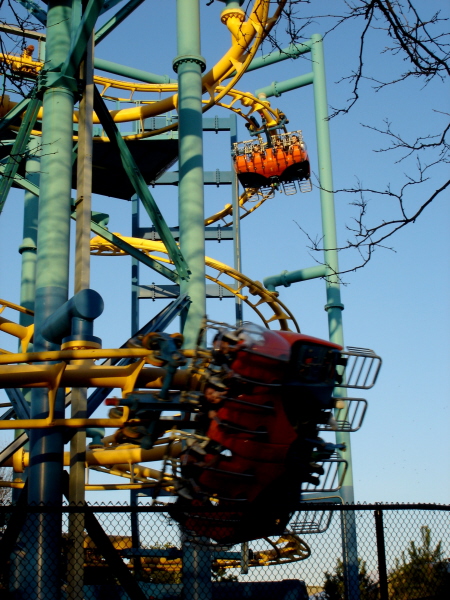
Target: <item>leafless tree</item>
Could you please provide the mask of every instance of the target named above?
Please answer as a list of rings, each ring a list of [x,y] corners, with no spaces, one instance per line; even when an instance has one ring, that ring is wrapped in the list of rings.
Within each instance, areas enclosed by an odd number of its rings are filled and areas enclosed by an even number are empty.
[[[319,0],[287,0],[279,23],[267,37],[267,45],[280,48],[286,38],[290,42],[302,42],[307,28],[313,23],[319,24],[327,37],[349,24],[358,32],[359,48],[354,57],[354,65],[340,81],[350,86],[350,97],[343,106],[333,107],[330,119],[349,113],[362,96],[363,82],[372,82],[374,92],[412,80],[416,81],[420,89],[437,79],[445,82],[450,76],[448,19],[443,14],[443,9],[431,14],[428,5],[417,0],[336,0],[332,3],[333,13],[323,10],[324,3]],[[388,247],[391,237],[407,225],[415,222],[432,203],[441,197],[450,184],[441,167],[449,163],[449,133],[450,127],[448,110],[424,107],[423,123],[427,123],[427,110],[441,116],[442,127],[434,131],[403,133],[388,118],[382,127],[365,124],[385,140],[385,145],[375,151],[390,154],[396,163],[411,170],[397,187],[389,185],[379,189],[367,187],[359,180],[356,185],[333,191],[354,197],[351,203],[357,210],[354,220],[348,225],[349,237],[339,250],[354,249],[360,257],[349,270],[355,270],[367,264],[378,247]],[[395,76],[382,82],[370,72],[368,56],[378,53],[400,59],[403,69]],[[35,31],[42,28],[38,20],[12,0],[0,0],[0,8],[6,8],[14,26]],[[30,83],[16,77],[9,67],[0,61],[0,72],[4,77],[2,93],[11,89],[24,96],[28,94]],[[371,199],[380,197],[392,200],[393,211],[382,221],[372,222],[369,209]],[[0,51],[22,53],[27,45],[26,39],[2,34]],[[411,200],[418,188],[425,188],[419,207]],[[320,242],[309,237],[312,250],[321,250]],[[253,0],[245,0],[244,8],[253,4]],[[273,0],[274,8],[281,3],[277,0]],[[211,0],[205,0],[205,4],[212,4]]]
[[[0,0],[0,14],[8,17],[0,17],[0,26],[9,26],[17,30],[25,32],[25,30],[35,32],[43,30],[42,24],[20,5],[12,0]],[[0,88],[0,96],[10,93],[18,94],[23,97],[27,97],[36,82],[20,76],[12,69],[10,64],[4,61],[0,61],[0,78],[2,82]],[[21,56],[27,49],[30,45],[29,41],[24,37],[2,29],[0,33],[0,53],[4,54]]]
[[[330,118],[348,114],[362,95],[362,82],[372,82],[373,92],[411,80],[416,81],[420,90],[436,79],[447,81],[450,74],[450,35],[448,31],[448,19],[441,10],[424,16],[430,9],[424,4],[420,5],[420,15],[417,7],[420,3],[416,0],[335,0],[336,14],[320,13],[321,3],[316,1],[291,0],[285,11],[285,18],[289,24],[286,29],[295,41],[300,41],[304,24],[323,21],[326,26],[326,36],[332,36],[335,31],[351,23],[358,28],[359,49],[354,66],[341,81],[350,85],[350,97],[344,106],[332,108]],[[374,151],[389,154],[394,163],[412,169],[398,186],[388,184],[382,189],[365,187],[359,179],[356,185],[333,192],[354,196],[351,204],[358,210],[355,219],[347,226],[349,237],[339,250],[353,249],[359,254],[355,264],[342,273],[364,267],[379,247],[390,248],[390,238],[400,230],[418,219],[431,203],[442,197],[450,185],[448,170],[441,167],[450,163],[449,146],[449,124],[448,101],[444,97],[436,99],[436,106],[440,102],[448,107],[441,110],[424,106],[422,123],[426,124],[431,112],[441,117],[442,127],[421,135],[418,131],[405,134],[396,130],[395,125],[387,118],[381,128],[368,124],[362,126],[377,132],[385,141],[385,145]],[[395,77],[382,81],[374,77],[368,68],[367,56],[376,52],[400,58],[403,69]],[[392,211],[389,217],[377,222],[371,222],[368,210],[371,198],[392,199]],[[323,250],[320,239],[313,238],[306,232],[312,250]],[[423,196],[418,206],[413,200],[419,186]],[[373,32],[377,33],[376,40],[382,39],[382,44],[378,49],[375,45]],[[306,7],[317,12],[306,14]]]

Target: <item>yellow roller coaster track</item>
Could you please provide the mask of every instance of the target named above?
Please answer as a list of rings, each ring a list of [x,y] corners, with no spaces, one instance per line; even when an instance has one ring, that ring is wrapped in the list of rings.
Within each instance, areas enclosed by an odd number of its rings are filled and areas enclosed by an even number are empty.
[[[101,94],[105,99],[127,103],[134,103],[140,107],[153,107],[157,101],[145,100],[134,101],[134,93],[176,93],[178,87],[177,83],[167,84],[148,84],[122,81],[96,75],[93,82],[102,88]],[[214,104],[232,111],[250,123],[249,117],[255,112],[259,112],[271,126],[278,124],[281,119],[280,111],[271,107],[270,102],[258,99],[253,94],[234,89],[229,89],[226,95],[230,97],[231,101],[226,103],[215,98]],[[24,75],[34,77],[38,75],[44,63],[37,61],[30,60],[22,56],[0,54],[0,61],[9,66],[15,75]],[[148,132],[123,136],[124,140],[131,141],[153,137],[167,131],[179,128],[177,122],[166,127]],[[131,93],[127,98],[106,94],[110,90],[127,90]],[[5,96],[4,107],[9,110],[16,105]],[[98,143],[110,141],[106,136],[96,136],[93,141]],[[212,107],[210,100],[203,99],[204,111]],[[128,121],[138,120],[142,123],[148,115],[144,115]],[[217,85],[215,89],[220,93],[224,90],[225,86]],[[241,108],[234,105],[239,102],[248,111],[246,112]],[[41,135],[40,130],[33,130],[33,135]],[[74,121],[78,121],[78,112],[74,112]],[[38,117],[42,118],[44,112],[40,112]],[[97,116],[93,121],[98,123]],[[112,115],[118,111],[111,111]],[[75,135],[73,140],[79,139]]]
[[[273,16],[269,17],[270,0],[256,0],[246,22],[244,11],[238,9],[222,11],[221,21],[226,24],[232,35],[232,46],[210,71],[204,75],[202,81],[204,91],[209,94],[209,99],[206,103],[203,110],[207,110],[218,103],[232,90],[243,75],[253,59],[260,45],[280,16],[287,0],[281,0],[278,4]],[[169,97],[149,104],[143,104],[135,107],[110,111],[115,122],[140,121],[144,119],[165,113],[177,108],[178,96],[176,93]],[[23,74],[32,75],[34,62],[13,56],[9,62],[13,65],[22,63]],[[0,110],[0,117],[4,115],[16,105],[5,99]],[[170,126],[150,133],[150,135],[156,135],[174,127]],[[261,103],[255,99],[260,105],[262,110],[271,108],[269,103]],[[231,81],[224,86],[220,86],[221,82],[228,78],[232,74]],[[269,126],[278,122],[273,120],[273,113],[270,117],[268,122]],[[6,61],[12,57],[3,54],[0,60]],[[74,112],[74,120],[78,121],[78,113]],[[94,123],[100,123],[95,114]],[[37,117],[42,118],[42,108]],[[143,137],[149,134],[137,134]],[[102,78],[106,81],[113,81],[106,78]],[[131,139],[139,139],[135,135]],[[154,84],[142,84],[151,86]]]
[[[276,292],[270,292],[259,282],[253,280],[231,267],[213,258],[205,257],[206,266],[211,268],[218,272],[218,276],[206,275],[207,279],[217,284],[241,299],[257,313],[267,328],[271,322],[278,321],[280,329],[289,330],[288,321],[291,321],[298,332],[299,326],[294,316],[289,310],[278,298]],[[137,238],[127,237],[114,233],[119,237],[134,247],[140,250],[152,258],[162,262],[171,263],[168,258],[153,253],[167,254],[164,243]],[[116,247],[111,243],[98,236],[91,239],[91,254],[105,256],[118,256],[127,254]],[[266,303],[273,312],[272,318],[266,319],[258,307]],[[223,275],[228,276],[238,283],[237,289],[219,279]],[[249,294],[259,297],[258,302],[252,302],[247,295],[241,293],[247,287]]]

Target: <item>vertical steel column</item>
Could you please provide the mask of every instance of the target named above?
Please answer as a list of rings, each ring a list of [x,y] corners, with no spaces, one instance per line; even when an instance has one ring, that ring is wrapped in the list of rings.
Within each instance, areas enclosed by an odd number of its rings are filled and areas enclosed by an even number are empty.
[[[232,196],[233,218],[233,235],[234,267],[238,272],[242,272],[241,255],[240,219],[239,204],[239,182],[232,161],[231,169],[232,177]],[[230,124],[230,139],[231,151],[233,148],[233,144],[237,142],[237,117],[235,113],[229,116]],[[235,303],[236,325],[238,327],[242,325],[243,317],[243,304],[241,299],[236,297]],[[238,282],[236,285],[239,286]]]
[[[314,97],[317,141],[318,151],[318,162],[324,253],[324,262],[327,270],[326,283],[327,302],[325,309],[328,315],[329,334],[330,340],[344,346],[342,311],[344,307],[341,301],[339,277],[335,274],[339,272],[332,169],[325,70],[322,37],[318,34],[314,34],[311,38],[311,52],[314,80]],[[344,568],[347,596],[349,600],[359,600],[357,545],[355,516],[353,512],[342,511],[342,524]],[[339,453],[347,461],[348,466],[340,493],[345,503],[354,503],[354,498],[350,435],[344,432],[336,432],[336,443],[346,444],[346,450]]]
[[[24,191],[23,241],[18,249],[21,256],[21,276],[20,305],[34,312],[36,266],[37,237],[38,221],[38,209],[39,197],[29,191]],[[29,153],[26,162],[26,179],[39,186],[40,158],[40,139],[32,136],[27,147]],[[20,313],[19,321],[22,326],[28,326],[32,324],[34,319],[31,315]],[[31,388],[23,388],[22,392],[27,402],[31,404]],[[21,491],[13,489],[12,494],[13,503],[17,501]],[[16,430],[15,438],[22,434],[23,430]],[[27,476],[24,472],[22,480]],[[29,449],[28,442],[25,449]]]
[[[188,294],[192,300],[187,315],[183,315],[183,333],[185,337],[184,347],[192,348],[196,345],[199,331],[206,312],[204,216],[203,164],[202,95],[201,74],[207,65],[200,53],[200,11],[199,0],[177,0],[177,47],[178,55],[173,62],[173,67],[178,76],[179,158],[179,218],[180,246],[191,273],[188,281],[180,280],[180,294]],[[183,600],[208,600],[211,596],[211,577],[210,552],[182,536],[183,556]]]
[[[74,294],[90,287],[90,230],[91,218],[93,131],[93,49],[93,35],[88,43],[85,56],[80,68],[80,76],[84,87],[79,109],[77,167],[76,228],[75,269]],[[83,598],[84,548],[84,513],[69,514],[69,537],[71,541],[68,554],[67,591],[67,600],[78,600]],[[82,506],[85,500],[86,430],[81,428],[73,434],[70,445],[69,501],[71,505]],[[73,388],[71,394],[71,418],[87,418],[87,388]]]
[[[21,306],[34,311],[35,296],[36,270],[37,237],[38,225],[38,213],[39,197],[28,191],[25,191],[24,198],[23,241],[19,248],[19,252],[22,260],[20,302]],[[39,187],[40,159],[40,146],[41,142],[39,138],[32,137],[28,144],[28,155],[26,163],[26,178]],[[20,325],[27,326],[33,323],[33,317],[24,313],[20,313]]]
[[[183,587],[182,600],[210,600],[212,596],[211,567],[211,552],[208,546],[209,539],[200,537],[198,541],[190,539],[186,533],[182,533],[182,581]]]
[[[58,71],[66,59],[70,46],[71,18],[71,2],[67,0],[50,0],[47,21],[47,66],[53,79],[43,96],[43,125],[37,253],[34,351],[55,350],[57,345],[46,342],[39,332],[46,318],[67,300],[69,272],[69,246],[71,203],[73,113],[74,97],[66,82],[57,77]],[[30,599],[55,600],[60,598],[60,575],[61,515],[48,513],[31,515],[26,526],[28,539],[27,564],[24,568],[25,577],[24,588]],[[29,502],[61,505],[62,462],[64,445],[61,430],[30,430]],[[48,414],[49,404],[47,390],[32,390],[31,418],[43,418]],[[55,415],[59,419],[64,413],[64,394],[58,393]]]
[[[376,533],[378,561],[379,583],[379,588],[380,600],[389,600],[388,582],[386,561],[385,544],[384,534],[383,513],[382,507],[374,511]]]
[[[192,348],[196,345],[199,330],[206,311],[204,216],[202,110],[202,87],[201,74],[206,66],[205,60],[200,54],[200,15],[199,0],[177,0],[177,47],[178,55],[173,62],[173,67],[178,76],[179,154],[179,222],[181,250],[191,272],[189,280],[181,280],[180,293],[190,295],[191,303],[188,312],[183,318],[183,333],[185,337],[185,347]]]

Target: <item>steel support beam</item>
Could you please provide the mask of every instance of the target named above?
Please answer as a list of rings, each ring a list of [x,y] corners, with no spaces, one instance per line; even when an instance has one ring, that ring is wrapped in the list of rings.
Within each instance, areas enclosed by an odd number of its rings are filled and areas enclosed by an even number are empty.
[[[127,4],[120,9],[115,15],[96,32],[94,37],[95,45],[99,43],[117,27],[137,8],[145,1],[143,0],[130,0]]]
[[[226,240],[233,240],[234,238],[232,227],[217,225],[219,226],[211,226],[205,227],[205,241],[215,241],[220,242]],[[160,236],[154,227],[139,227],[135,233],[135,237],[141,238],[154,241],[160,241]],[[170,227],[170,230],[175,240],[179,239],[180,232],[180,227]]]
[[[149,83],[163,84],[172,83],[176,83],[176,79],[172,79],[167,75],[159,75],[155,74],[131,67],[123,65],[103,59],[95,58],[94,63],[95,68],[107,72],[119,75],[138,81]]]
[[[31,98],[26,98],[22,100],[7,113],[0,121],[0,132],[9,127],[9,125],[27,109],[28,105],[31,101]]]
[[[280,82],[275,81],[268,86],[255,90],[255,96],[259,98],[264,97],[268,98],[274,96],[278,97],[282,95],[282,93],[303,87],[312,84],[314,80],[314,76],[313,72],[310,72],[291,79]]]
[[[266,277],[263,281],[265,287],[270,291],[276,291],[276,287],[282,286],[288,287],[293,283],[295,283],[321,277],[325,277],[327,274],[327,269],[325,265],[319,265],[307,268],[289,272],[286,270],[277,275]]]
[[[45,26],[47,22],[47,14],[37,3],[32,0],[15,0],[20,4],[27,9],[29,13],[33,15],[39,22]]]
[[[94,221],[91,221],[91,230],[98,235],[109,241],[117,247],[147,266],[165,277],[175,282],[178,282],[179,278],[176,272],[172,271],[164,265],[153,259],[139,250],[135,248]],[[157,239],[160,239],[159,234]]]
[[[30,419],[30,408],[25,398],[20,389],[14,388],[4,388],[5,392],[7,395],[13,407],[17,419]],[[18,431],[18,435],[20,435],[22,431]]]
[[[138,298],[141,299],[152,299],[150,300],[177,298],[180,294],[180,285],[156,285],[158,284],[144,285],[138,285]],[[235,298],[235,294],[223,288],[217,284],[206,284],[206,298],[214,298],[220,300],[226,298]]]
[[[124,168],[136,192],[148,214],[158,231],[171,259],[175,265],[178,275],[182,278],[188,278],[189,274],[189,269],[183,256],[170,233],[169,229],[134,160],[128,147],[122,137],[107,108],[98,90],[94,86],[94,108],[100,120],[111,143],[118,149],[122,162]]]
[[[203,181],[204,185],[214,185],[218,187],[222,185],[233,185],[233,171],[222,171],[217,169],[214,171],[204,171],[203,176]],[[180,173],[176,171],[168,171],[160,176],[155,182],[155,185],[179,185]],[[206,131],[211,131],[211,129],[207,129]]]
[[[233,213],[232,217],[233,221],[233,249],[234,259],[233,266],[238,272],[242,272],[241,240],[240,229],[240,217],[239,194],[239,182],[234,168],[232,171],[232,201]],[[234,144],[238,141],[237,132],[237,118],[236,114],[232,114],[229,119],[230,123],[230,150],[233,150]],[[236,326],[241,327],[243,320],[243,303],[241,298],[235,295],[235,306]],[[236,288],[240,285],[237,281]],[[233,167],[233,158],[231,160]]]
[[[61,305],[67,300],[69,277],[69,258],[72,164],[72,147],[74,94],[65,84],[64,78],[55,78],[43,95],[43,125],[38,234],[34,350],[56,350],[58,346],[45,341],[40,332],[43,322]],[[30,515],[27,525],[28,534],[27,563],[22,570],[24,581],[20,584],[31,600],[58,600],[60,596],[60,575],[58,567],[61,550],[61,514],[42,514]],[[62,496],[61,481],[62,476],[63,436],[61,431],[34,430],[30,433],[29,502],[60,505]],[[47,65],[57,73],[57,69],[64,63],[70,48],[71,4],[70,0],[50,0],[47,21]],[[35,389],[32,394],[31,418],[41,418],[49,412],[48,391]],[[64,394],[58,393],[54,413],[61,418],[64,413]]]
[[[200,13],[199,0],[177,0],[177,49],[178,55],[173,62],[174,69],[178,76],[179,152],[179,197],[178,201],[180,234],[180,245],[191,271],[190,280],[181,282],[181,294],[188,294],[192,301],[188,313],[182,317],[182,325],[185,348],[192,348],[196,346],[199,332],[206,313],[204,217],[202,109],[202,73],[206,65],[200,49]]]
[[[92,183],[93,123],[93,94],[94,88],[93,51],[94,47],[92,33],[94,22],[90,28],[90,33],[80,70],[80,79],[84,85],[79,110],[77,161],[76,231],[74,294],[90,288],[90,239]],[[68,553],[67,594],[68,600],[77,600],[83,596],[83,579],[80,575],[84,568],[84,530],[85,526],[83,513],[71,513],[69,517],[69,535],[72,542]],[[69,503],[75,506],[83,505],[85,497],[86,429],[80,429],[75,432],[70,442]],[[87,388],[73,388],[71,394],[71,418],[87,418]],[[91,18],[96,19],[102,3],[98,3]]]
[[[325,68],[322,37],[315,33],[311,38],[311,54],[314,78],[314,98],[318,155],[318,173],[320,192],[324,255],[324,263],[326,267],[326,288],[327,302],[325,308],[328,315],[329,336],[331,341],[344,346],[342,312],[344,307],[341,301],[337,244],[331,153]],[[358,565],[356,526],[354,513],[350,512],[341,514],[344,573],[347,600],[359,600]],[[354,503],[354,496],[350,433],[336,431],[336,444],[345,444],[346,450],[338,451],[339,457],[345,460],[348,466],[344,475],[340,492],[344,503]],[[346,397],[345,390],[339,391],[334,396]]]
[[[18,174],[15,174],[14,179],[15,184],[21,187],[21,188],[29,191],[37,196],[39,195],[39,187],[35,184],[27,180],[22,176]],[[0,174],[3,174],[5,170],[5,165],[0,164]]]
[[[87,5],[84,11],[70,48],[69,53],[61,69],[62,73],[70,77],[74,77],[77,73],[86,50],[100,12],[103,5],[103,0],[89,0]]]
[[[304,43],[292,43],[287,47],[253,59],[246,72],[248,72],[262,68],[266,66],[280,62],[292,58],[296,58],[302,54],[307,53],[311,50],[311,40]]]
[[[30,137],[31,132],[37,119],[38,112],[42,104],[40,100],[36,98],[32,98],[28,104],[26,110],[23,120],[7,161],[2,174],[2,178],[0,182],[0,215],[20,164]]]
[[[21,278],[20,305],[33,312],[35,307],[36,273],[39,196],[25,189],[24,200],[23,233],[23,239],[19,249],[21,256]],[[38,186],[40,177],[40,167],[41,141],[40,137],[32,137],[28,145],[28,154],[26,162],[26,180]],[[32,390],[23,388],[22,392],[15,390],[16,394],[23,397],[23,405],[27,411],[26,419],[30,417]],[[34,323],[34,317],[26,312],[20,312],[20,325],[27,327]],[[13,503],[17,500],[20,490],[12,489],[12,496]],[[18,429],[15,433],[15,437],[21,437],[22,431]],[[26,479],[27,471],[19,477]]]

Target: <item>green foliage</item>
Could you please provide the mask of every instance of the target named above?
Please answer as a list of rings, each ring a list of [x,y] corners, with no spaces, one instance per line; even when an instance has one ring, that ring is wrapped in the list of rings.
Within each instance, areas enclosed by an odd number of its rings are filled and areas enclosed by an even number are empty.
[[[450,597],[450,575],[448,571],[448,564],[443,558],[440,540],[433,549],[431,542],[431,531],[429,527],[423,525],[420,530],[421,540],[421,545],[417,547],[415,541],[410,541],[407,551],[402,553],[401,558],[395,560],[395,567],[389,576],[389,590],[390,600],[415,600],[427,598],[440,599],[444,600]]]
[[[342,560],[338,559],[335,573],[331,573],[325,572],[324,591],[327,594],[328,600],[342,600],[346,597],[344,589],[344,572]],[[362,559],[358,558],[358,579],[360,595],[360,600],[377,600],[378,596],[377,587],[368,574],[366,564]]]

